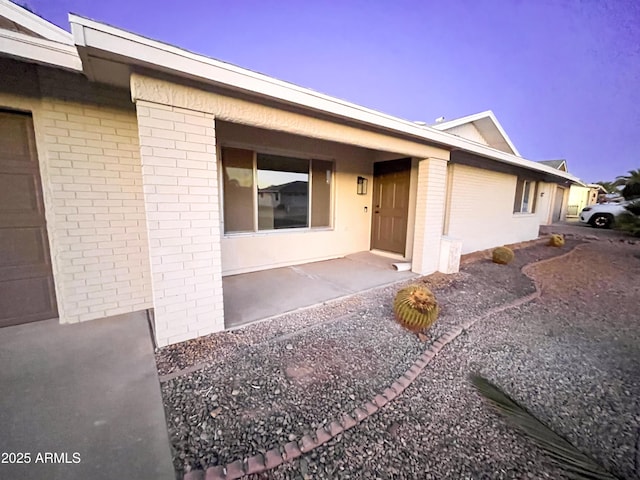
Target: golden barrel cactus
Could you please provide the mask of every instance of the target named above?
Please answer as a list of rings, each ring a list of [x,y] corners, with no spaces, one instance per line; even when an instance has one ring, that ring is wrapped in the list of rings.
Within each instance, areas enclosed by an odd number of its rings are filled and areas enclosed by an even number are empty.
[[[559,234],[552,234],[549,241],[549,245],[552,246],[556,247],[560,247],[564,246],[565,242],[565,240],[563,236]]]
[[[433,293],[426,287],[418,285],[411,285],[400,290],[397,294],[394,301],[393,308],[396,319],[402,326],[411,331],[416,332],[421,332],[431,327],[436,321],[439,311],[437,301]]]
[[[492,260],[494,263],[501,264],[505,265],[510,263],[514,258],[514,252],[510,248],[503,246],[495,248],[492,254]]]

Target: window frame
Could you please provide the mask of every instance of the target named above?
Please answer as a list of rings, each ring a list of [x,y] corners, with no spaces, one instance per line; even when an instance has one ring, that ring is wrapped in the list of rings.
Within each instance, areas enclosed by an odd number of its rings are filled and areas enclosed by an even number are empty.
[[[220,225],[222,237],[259,236],[298,233],[307,233],[313,231],[334,231],[335,217],[335,199],[336,163],[335,158],[324,155],[319,155],[304,153],[297,151],[281,149],[276,149],[238,142],[226,142],[217,145],[216,151],[217,155],[220,214]],[[308,184],[307,218],[309,226],[277,229],[259,229],[258,213],[258,181],[257,160],[259,154],[282,156],[307,161],[309,175]],[[253,190],[252,194],[253,220],[253,231],[235,231],[227,232],[224,218],[225,206],[224,171],[222,153],[224,148],[251,150],[252,154]],[[312,160],[331,162],[331,170],[329,200],[329,225],[312,227]]]
[[[514,202],[513,215],[533,215],[536,213],[537,197],[539,186],[539,182],[531,178],[523,177],[518,177],[517,179],[514,197]],[[528,210],[523,209],[525,202],[525,192],[528,192],[529,196],[527,204],[528,206]]]

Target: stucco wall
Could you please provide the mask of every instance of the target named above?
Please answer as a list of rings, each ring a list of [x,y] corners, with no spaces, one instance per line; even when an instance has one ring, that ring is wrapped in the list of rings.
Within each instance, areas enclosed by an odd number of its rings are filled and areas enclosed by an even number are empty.
[[[131,77],[131,90],[132,98],[209,113],[219,120],[284,132],[312,138],[337,142],[372,149],[398,153],[406,157],[427,158],[433,156],[441,158],[448,158],[448,153],[439,148],[385,134],[348,125],[297,112],[292,108],[283,109],[261,103],[235,98],[134,73]]]
[[[219,146],[233,146],[264,152],[329,160],[334,160],[335,166],[333,182],[333,221],[332,228],[261,232],[225,235],[222,240],[222,275],[228,275],[338,257],[370,248],[371,204],[373,181],[373,154],[368,150],[347,145],[219,121],[215,129]],[[367,195],[356,195],[357,175],[364,176],[369,179]]]
[[[514,214],[513,209],[517,178],[516,176],[457,164],[449,165],[450,187],[446,226],[446,234],[462,240],[462,254],[468,253],[501,245],[534,239],[538,237],[539,217],[535,214]]]
[[[150,308],[151,304],[150,279],[144,206],[143,201],[136,116],[127,92],[91,84],[79,75],[2,59],[0,65],[3,76],[0,86],[0,107],[30,112],[33,118],[43,189],[45,212],[60,321],[65,324]]]

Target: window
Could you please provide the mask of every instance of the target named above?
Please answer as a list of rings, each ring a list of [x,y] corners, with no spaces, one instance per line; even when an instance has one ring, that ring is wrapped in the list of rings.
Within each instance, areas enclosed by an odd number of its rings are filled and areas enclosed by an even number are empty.
[[[331,216],[331,183],[333,168],[333,163],[329,161],[304,159],[261,153],[256,154],[252,151],[232,148],[222,148],[222,154],[225,233],[232,233],[301,228],[329,227]]]
[[[537,182],[524,179],[518,179],[516,190],[514,205],[514,213],[534,213],[535,209],[535,204],[537,193]]]

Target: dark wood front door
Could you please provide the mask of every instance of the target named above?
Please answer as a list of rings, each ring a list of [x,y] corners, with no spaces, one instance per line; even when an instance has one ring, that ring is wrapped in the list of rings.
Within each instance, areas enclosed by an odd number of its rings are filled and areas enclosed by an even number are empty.
[[[405,255],[408,213],[411,158],[398,160],[374,163],[373,211],[371,248]]]
[[[46,228],[41,185],[31,115],[0,111],[0,327],[57,317],[57,310]]]

